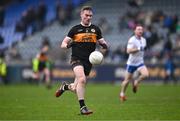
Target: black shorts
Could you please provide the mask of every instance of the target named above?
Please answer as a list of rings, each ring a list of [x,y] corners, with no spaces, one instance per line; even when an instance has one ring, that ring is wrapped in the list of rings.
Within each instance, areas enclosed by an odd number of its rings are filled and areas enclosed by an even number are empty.
[[[46,62],[40,62],[38,67],[38,71],[40,71],[40,72],[44,70],[46,67]]]
[[[84,72],[87,77],[90,73],[92,66],[92,65],[89,61],[81,60],[77,58],[72,57],[71,60],[71,62],[70,62],[73,69],[75,66],[82,65],[84,68]]]

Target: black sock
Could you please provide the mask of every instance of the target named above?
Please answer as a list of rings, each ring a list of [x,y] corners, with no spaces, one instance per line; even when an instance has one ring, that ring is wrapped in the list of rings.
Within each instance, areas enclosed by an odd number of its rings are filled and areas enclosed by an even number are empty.
[[[69,90],[68,86],[70,85],[64,85],[64,90]]]
[[[80,107],[81,109],[84,105],[85,106],[84,100],[79,100]]]

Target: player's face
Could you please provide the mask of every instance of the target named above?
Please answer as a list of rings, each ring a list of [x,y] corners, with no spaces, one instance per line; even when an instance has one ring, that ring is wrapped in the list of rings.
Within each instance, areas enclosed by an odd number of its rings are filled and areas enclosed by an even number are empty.
[[[85,10],[81,12],[81,20],[84,25],[89,25],[91,21],[93,15],[92,11],[88,10]]]
[[[137,26],[135,30],[135,35],[139,37],[141,37],[143,33],[143,27],[141,26]]]

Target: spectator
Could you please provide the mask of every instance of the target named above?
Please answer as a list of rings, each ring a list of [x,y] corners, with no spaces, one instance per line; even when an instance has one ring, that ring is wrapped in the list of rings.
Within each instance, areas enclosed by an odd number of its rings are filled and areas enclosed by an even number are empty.
[[[7,65],[4,59],[4,54],[1,53],[0,58],[0,81],[1,79],[4,84],[8,84],[7,75]]]
[[[123,16],[118,18],[118,22],[119,32],[122,32],[123,30],[127,29],[127,25],[128,27],[127,23],[126,16]]]
[[[27,19],[27,24],[29,25],[33,25],[34,22],[36,17],[36,11],[34,6],[29,6],[27,10],[26,9],[27,13],[27,17],[26,15]]]
[[[0,26],[1,28],[4,24],[5,14],[5,10],[3,6],[0,6]]]
[[[0,44],[3,44],[4,43],[4,39],[0,33]]]
[[[124,60],[128,58],[128,53],[127,55],[125,47],[123,47],[120,45],[113,51],[112,56],[113,63],[118,63],[124,61],[126,61]]]
[[[134,8],[138,8],[139,7],[137,2],[135,1],[137,0],[129,0],[128,3],[129,6]]]
[[[8,56],[10,60],[21,60],[21,58],[22,60],[21,55],[15,46],[15,44],[13,44],[11,48],[8,49]]]
[[[38,31],[43,29],[46,23],[47,8],[46,3],[45,5],[44,1],[40,1],[40,2],[37,9],[36,14],[36,30]]]
[[[98,22],[98,26],[99,26],[103,34],[106,34],[110,33],[110,32],[112,28],[105,17],[101,17]]]
[[[172,42],[168,39],[164,44],[163,53],[166,54],[166,53],[171,54],[172,50]]]
[[[173,18],[171,16],[165,15],[164,18],[164,27],[169,29],[172,25],[173,23]]]
[[[60,24],[61,25],[66,25],[67,24],[66,21],[66,15],[67,17],[66,12],[64,8],[58,0],[56,3],[56,19]]]
[[[67,19],[68,23],[72,21],[71,20],[73,19],[73,13],[74,7],[72,1],[73,0],[68,0],[68,3],[66,9],[66,21]]]
[[[172,33],[176,33],[176,28],[178,24],[178,16],[177,15],[173,15],[172,17],[173,21],[172,25],[170,27],[170,32]]]
[[[21,16],[19,22],[18,20],[15,27],[15,31],[18,32],[22,32],[23,33],[23,37],[25,37],[27,34],[28,23],[27,16],[27,11],[24,11]]]
[[[180,35],[177,35],[176,39],[175,40],[174,50],[174,54],[177,56],[180,56]]]
[[[159,41],[159,39],[157,33],[154,31],[153,31],[151,26],[147,26],[145,31],[144,34],[145,39],[146,37],[147,43],[147,48],[149,48],[153,46],[153,45]]]
[[[170,53],[165,53],[165,61],[164,65],[165,73],[164,84],[165,84],[169,83],[167,82],[171,80],[175,83],[173,84],[177,84],[177,79],[175,77],[174,73],[175,69],[175,65],[173,61],[173,59]]]

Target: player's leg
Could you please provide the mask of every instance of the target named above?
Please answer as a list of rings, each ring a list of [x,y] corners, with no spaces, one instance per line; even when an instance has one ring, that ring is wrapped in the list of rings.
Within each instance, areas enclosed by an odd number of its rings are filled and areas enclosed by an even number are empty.
[[[56,97],[60,97],[66,90],[69,90],[69,84],[65,83],[67,82],[62,82],[62,83],[58,89],[56,91],[55,95]]]
[[[85,97],[84,99],[85,94],[85,90],[87,78],[85,74],[84,67],[81,65],[74,67],[73,70],[76,78],[74,86],[75,84],[76,88],[76,93],[79,101],[80,107],[80,112],[82,115],[86,115],[94,113],[90,110],[89,110],[85,104]]]
[[[75,80],[74,87],[76,88],[76,92],[77,94],[78,100],[84,100],[85,89],[86,81],[86,77],[84,73],[84,69],[82,65],[80,65],[73,68],[73,69],[75,76]]]
[[[55,95],[56,97],[60,97],[65,91],[69,90],[76,93],[76,89],[78,82],[77,77],[76,79],[76,75],[74,81],[74,82],[70,84],[65,83],[67,82],[62,82],[62,83],[58,89],[56,91]],[[73,71],[75,67],[81,65],[82,65],[79,60],[73,59],[72,58],[71,63],[71,64]]]
[[[126,70],[125,77],[121,85],[121,89],[120,96],[121,101],[125,101],[126,100],[125,93],[126,90],[128,86],[130,80],[132,79],[133,75],[133,74],[137,68],[136,66],[126,65]]]
[[[64,93],[67,90],[69,90],[76,93],[79,101],[80,107],[80,111],[82,115],[86,115],[94,113],[90,110],[88,110],[87,105],[86,107],[84,97],[85,93],[86,79],[86,75],[88,75],[91,69],[91,65],[89,69],[88,67],[88,72],[86,73],[85,74],[86,70],[85,72],[82,62],[79,60],[72,60],[71,62],[73,70],[75,77],[74,83],[69,84],[65,84],[65,83],[61,85],[61,86],[56,92],[56,97],[58,97]],[[59,96],[59,92],[61,92],[61,93]]]
[[[76,93],[76,88],[78,83],[76,78],[75,77],[74,83],[69,84],[64,81],[63,83],[62,81],[62,83],[58,89],[56,91],[55,95],[56,97],[60,97],[65,91],[69,90],[75,93]]]
[[[32,79],[33,83],[38,84],[40,83],[40,72],[38,70],[37,72],[33,72]]]
[[[171,78],[176,86],[177,83],[177,80],[175,75],[173,70],[171,73]]]
[[[43,71],[45,75],[45,82],[47,87],[50,88],[51,86],[50,74],[50,70],[47,68],[46,67]]]
[[[124,80],[123,81],[121,84],[121,86],[120,97],[121,101],[125,101],[126,100],[125,93],[128,86],[129,82],[132,78],[133,74],[128,72],[129,71],[126,71]]]
[[[144,65],[140,67],[139,66],[138,70],[140,73],[139,77],[134,81],[133,86],[133,92],[136,93],[137,91],[138,84],[143,80],[149,77],[149,72],[146,66]]]
[[[7,77],[8,76],[0,75],[0,81],[2,78],[2,81],[5,85],[9,83]]]
[[[163,82],[164,84],[168,84],[169,79],[169,75],[168,71],[165,70],[165,76],[163,80]]]

